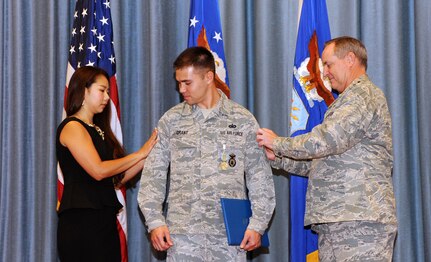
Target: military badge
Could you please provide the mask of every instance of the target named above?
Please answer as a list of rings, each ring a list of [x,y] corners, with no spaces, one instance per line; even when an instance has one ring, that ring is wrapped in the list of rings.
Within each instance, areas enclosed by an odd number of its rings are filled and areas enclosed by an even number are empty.
[[[226,146],[224,143],[223,148],[223,152],[221,154],[221,161],[219,165],[219,169],[222,170],[227,170],[228,166],[227,160],[227,156],[225,150],[226,150]]]
[[[227,162],[223,162],[223,161],[219,164],[219,168],[222,170],[227,170],[228,166],[228,163]]]
[[[233,154],[228,155],[230,156],[230,158],[228,162],[230,167],[235,167],[236,165],[236,158],[235,160],[236,155],[232,153]]]

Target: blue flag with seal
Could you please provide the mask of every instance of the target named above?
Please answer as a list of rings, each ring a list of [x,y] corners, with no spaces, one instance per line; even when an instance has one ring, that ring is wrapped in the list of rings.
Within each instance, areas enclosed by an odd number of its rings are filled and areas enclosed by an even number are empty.
[[[323,66],[321,60],[321,55],[324,48],[324,43],[330,39],[330,30],[325,0],[303,0],[299,22],[294,65],[294,69],[290,131],[291,137],[310,132],[313,127],[321,123],[328,106],[334,101],[335,95],[332,91],[329,83],[323,76]],[[290,181],[290,205],[291,227],[291,243],[290,250],[291,256],[290,261],[301,262],[311,262],[318,261],[318,242],[317,235],[308,228],[304,227],[305,201],[308,179],[303,177],[292,175]]]
[[[225,93],[227,97],[230,97],[230,93],[227,69],[224,51],[223,39],[218,1],[219,0],[191,0],[190,11],[190,17],[188,41],[188,47],[199,46],[205,47],[210,50],[214,57],[216,65],[216,79],[215,77],[216,86]]]

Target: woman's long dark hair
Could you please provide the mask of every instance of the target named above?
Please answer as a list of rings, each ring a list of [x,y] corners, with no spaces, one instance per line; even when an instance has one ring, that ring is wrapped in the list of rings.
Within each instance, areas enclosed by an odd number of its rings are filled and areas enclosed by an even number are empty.
[[[78,112],[82,105],[84,98],[85,90],[91,86],[96,81],[96,77],[103,76],[109,81],[109,76],[107,72],[100,68],[88,66],[84,66],[77,69],[72,76],[69,83],[65,110],[68,117]],[[94,115],[93,120],[94,124],[100,127],[104,131],[106,140],[114,150],[113,158],[119,158],[125,156],[125,151],[123,147],[119,142],[113,133],[110,125],[111,113],[110,103],[108,103],[102,112]]]

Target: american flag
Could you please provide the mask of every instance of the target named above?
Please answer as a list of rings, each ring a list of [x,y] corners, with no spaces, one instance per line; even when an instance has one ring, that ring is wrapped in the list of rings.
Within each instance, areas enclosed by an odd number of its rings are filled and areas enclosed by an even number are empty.
[[[107,71],[110,77],[111,127],[119,142],[122,143],[122,132],[120,122],[120,109],[117,85],[116,80],[116,64],[113,40],[113,30],[110,7],[110,2],[107,0],[78,0],[75,7],[74,18],[69,51],[64,99],[64,105],[67,97],[69,81],[76,68],[83,66],[94,66],[102,68]],[[127,226],[126,203],[126,192],[124,187],[120,190],[116,190],[117,196],[124,207],[117,216],[117,226],[120,238],[121,245],[122,261],[128,261],[127,250]],[[62,172],[57,164],[58,176],[58,199],[57,208],[60,202],[63,192],[64,182]],[[63,119],[65,116],[65,111],[63,108]]]

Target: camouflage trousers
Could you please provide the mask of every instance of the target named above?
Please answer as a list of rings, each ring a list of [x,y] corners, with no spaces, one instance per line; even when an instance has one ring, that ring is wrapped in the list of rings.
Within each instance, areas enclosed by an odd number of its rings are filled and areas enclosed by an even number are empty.
[[[196,262],[219,261],[223,261],[242,262],[246,261],[246,252],[240,249],[239,246],[228,246],[226,236],[210,235],[201,234],[199,235],[186,235],[172,234],[171,237],[174,245],[168,249],[166,261],[169,262]]]
[[[346,222],[331,223],[315,225],[311,228],[318,233],[319,259],[320,262],[351,262],[356,261],[361,262],[365,261],[372,262],[392,262],[393,249],[397,230],[396,225],[389,225],[371,221],[350,221]]]

